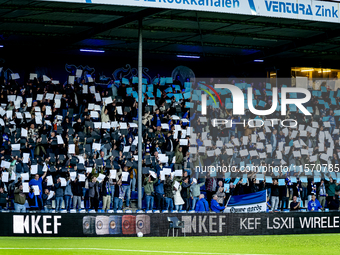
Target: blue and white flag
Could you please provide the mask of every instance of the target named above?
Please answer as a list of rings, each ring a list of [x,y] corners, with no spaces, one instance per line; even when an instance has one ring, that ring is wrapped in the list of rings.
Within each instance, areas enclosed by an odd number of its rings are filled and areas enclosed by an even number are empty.
[[[248,194],[236,196],[231,196],[224,211],[226,213],[247,213],[266,212],[266,208],[267,194],[266,190],[258,192],[249,194]]]

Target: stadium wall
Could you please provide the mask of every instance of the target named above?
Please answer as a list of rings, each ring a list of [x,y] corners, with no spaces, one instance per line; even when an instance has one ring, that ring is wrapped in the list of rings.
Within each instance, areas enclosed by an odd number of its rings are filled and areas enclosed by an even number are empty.
[[[340,212],[314,212],[304,213],[300,212],[294,213],[268,213],[246,214],[217,214],[213,213],[177,214],[53,214],[26,214],[2,213],[0,219],[0,236],[54,236],[65,237],[108,236],[116,236],[127,237],[136,236],[136,233],[141,232],[146,236],[158,236],[162,237],[167,236],[169,223],[166,217],[176,217],[180,220],[184,221],[185,228],[179,230],[179,236],[183,236],[185,231],[186,236],[214,236],[237,235],[308,234],[325,233],[340,233]],[[172,229],[169,234],[172,235]]]

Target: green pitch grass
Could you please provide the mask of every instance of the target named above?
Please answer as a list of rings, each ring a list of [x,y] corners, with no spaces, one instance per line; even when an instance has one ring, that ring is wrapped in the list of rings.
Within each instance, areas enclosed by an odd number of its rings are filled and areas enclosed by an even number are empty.
[[[124,255],[129,254],[199,254],[203,255],[226,254],[234,255],[239,254],[297,254],[301,255],[306,254],[339,254],[340,244],[340,234],[332,234],[316,235],[313,234],[309,235],[283,235],[261,236],[204,237],[150,238],[152,237],[134,238],[116,238],[112,237],[102,238],[71,238],[45,237],[0,237],[0,255],[14,254],[17,255],[21,254],[28,255],[56,255],[75,254],[79,255],[118,254]]]

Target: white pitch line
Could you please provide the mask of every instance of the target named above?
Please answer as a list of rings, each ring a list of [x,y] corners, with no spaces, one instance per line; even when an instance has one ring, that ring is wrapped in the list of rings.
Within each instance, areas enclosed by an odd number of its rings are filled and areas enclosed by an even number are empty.
[[[164,251],[144,250],[140,250],[120,249],[114,249],[94,248],[39,248],[35,247],[31,248],[14,248],[10,247],[6,248],[7,247],[1,247],[0,250],[87,250],[108,251],[113,251],[128,252],[132,252],[153,253],[157,253],[178,254],[192,254],[213,255],[271,255],[269,254],[253,254],[233,253],[220,253],[200,252],[194,252],[174,251]]]

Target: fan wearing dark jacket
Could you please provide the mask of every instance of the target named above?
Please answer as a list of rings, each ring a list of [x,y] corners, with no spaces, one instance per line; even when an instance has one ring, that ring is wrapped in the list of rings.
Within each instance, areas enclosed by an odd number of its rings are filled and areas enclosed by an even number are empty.
[[[94,176],[93,175],[91,182],[89,182],[89,194],[91,206],[91,209],[95,209],[97,212],[99,205],[99,183],[97,182],[97,178]]]
[[[73,195],[73,209],[76,209],[78,204],[78,209],[82,208],[81,207],[81,198],[83,194],[82,188],[82,184],[79,181],[77,177],[71,184],[72,191]]]
[[[169,211],[173,210],[173,184],[174,184],[173,180],[172,180],[170,175],[167,175],[165,178],[164,189],[165,197],[166,207],[165,209]]]

